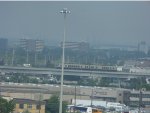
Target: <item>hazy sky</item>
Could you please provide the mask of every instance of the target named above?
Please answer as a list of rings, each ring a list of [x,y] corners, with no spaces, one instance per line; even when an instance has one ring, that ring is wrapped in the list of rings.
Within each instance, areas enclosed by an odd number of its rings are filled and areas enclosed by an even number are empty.
[[[86,1],[80,2],[82,1],[66,1],[68,2],[60,1],[34,2],[28,1],[30,2],[8,2],[0,1],[0,37],[4,37],[9,39],[13,42],[21,38],[28,38],[41,39],[45,40],[46,44],[52,45],[59,44],[63,39],[63,28],[64,22],[63,15],[58,12],[66,7],[72,12],[67,17],[67,32],[66,41],[84,41],[88,42],[93,45],[111,44],[122,45],[136,45],[140,41],[145,41],[150,46],[150,1],[140,2],[132,2],[128,1],[124,2],[106,2],[98,1],[94,2]]]

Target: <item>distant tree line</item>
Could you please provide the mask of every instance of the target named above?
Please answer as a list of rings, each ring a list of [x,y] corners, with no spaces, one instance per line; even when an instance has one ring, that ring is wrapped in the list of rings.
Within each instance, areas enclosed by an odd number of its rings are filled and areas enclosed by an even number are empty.
[[[66,49],[65,54],[65,62],[68,63],[90,64],[94,64],[111,65],[123,65],[123,64],[125,60],[142,58],[150,56],[150,52],[147,53],[149,54],[145,54],[144,52],[135,51],[131,51],[116,49],[97,49],[89,48],[89,49],[84,51],[76,50]],[[32,52],[28,51],[28,63],[29,63],[34,67],[53,67],[58,64],[61,63],[62,49],[59,47],[52,48],[46,47],[45,47],[42,52]],[[13,53],[13,48],[8,49],[4,56],[3,54],[0,54],[0,59],[4,59],[0,62],[0,65],[5,65],[3,64],[11,65],[13,59],[13,65],[21,65],[25,63],[27,63],[27,51],[26,51],[19,46],[14,49],[14,56]],[[118,62],[119,61],[121,62]]]

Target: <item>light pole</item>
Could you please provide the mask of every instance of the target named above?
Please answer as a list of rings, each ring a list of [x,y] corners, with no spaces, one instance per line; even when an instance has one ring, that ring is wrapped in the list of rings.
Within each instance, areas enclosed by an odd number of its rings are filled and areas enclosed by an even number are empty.
[[[64,16],[64,35],[63,40],[62,53],[62,67],[61,80],[60,93],[60,98],[59,109],[59,113],[62,113],[62,102],[63,88],[63,79],[64,73],[64,69],[65,57],[64,59],[65,55],[65,45],[66,31],[66,15],[71,12],[66,9],[68,8],[65,8],[61,11],[59,12],[62,13]]]

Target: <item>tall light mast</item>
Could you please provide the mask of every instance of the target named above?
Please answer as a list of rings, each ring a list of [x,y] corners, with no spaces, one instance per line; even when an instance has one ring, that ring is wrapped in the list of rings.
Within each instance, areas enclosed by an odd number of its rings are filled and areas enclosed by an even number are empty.
[[[59,113],[62,113],[62,102],[63,88],[63,82],[64,70],[65,56],[65,45],[66,31],[66,15],[70,13],[71,12],[66,9],[68,8],[65,8],[61,11],[59,12],[62,13],[64,16],[64,35],[63,40],[62,53],[62,67],[61,80],[60,93],[60,98],[59,109]]]

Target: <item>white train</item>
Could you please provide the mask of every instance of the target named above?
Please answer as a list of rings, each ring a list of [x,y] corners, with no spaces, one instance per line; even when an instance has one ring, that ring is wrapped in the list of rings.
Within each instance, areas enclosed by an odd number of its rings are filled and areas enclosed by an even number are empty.
[[[64,67],[64,69],[68,69],[81,70],[85,70],[98,71],[108,71],[113,72],[111,71],[116,72],[117,70],[117,66],[108,66],[96,65],[92,65],[78,64],[65,64]],[[60,63],[57,67],[56,65],[56,68],[61,68],[62,65]]]

